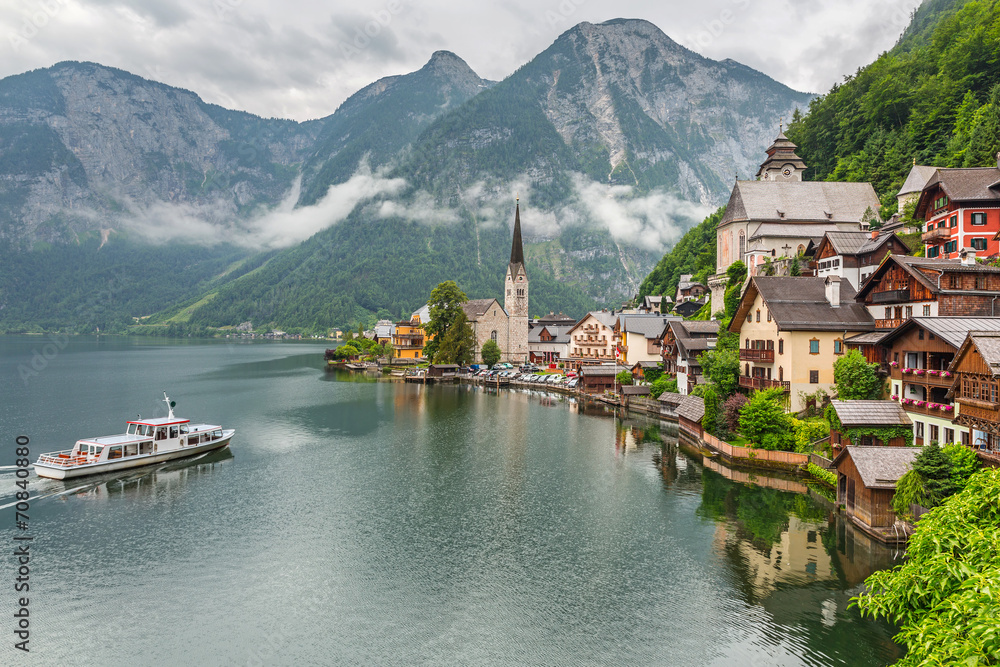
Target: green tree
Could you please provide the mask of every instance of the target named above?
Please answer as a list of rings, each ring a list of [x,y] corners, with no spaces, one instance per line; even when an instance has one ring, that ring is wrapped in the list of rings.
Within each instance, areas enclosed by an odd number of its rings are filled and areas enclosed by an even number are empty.
[[[791,451],[795,446],[794,424],[791,416],[784,412],[784,393],[779,387],[755,392],[741,410],[739,422],[741,433],[756,446],[763,449]]]
[[[644,380],[652,384],[654,383],[662,376],[663,372],[662,364],[656,367],[645,369],[643,372]]]
[[[630,371],[626,370],[621,370],[616,376],[616,381],[618,385],[632,385],[634,380],[632,375]]]
[[[915,667],[919,665],[1000,665],[1000,641],[997,629],[998,608],[997,593],[1000,588],[1000,560],[997,556],[1000,537],[1000,469],[985,469],[975,474],[964,491],[949,498],[941,505],[922,517],[907,546],[907,559],[893,569],[876,572],[866,580],[863,592],[854,600],[864,616],[881,617],[901,628],[895,639],[906,646],[907,654],[896,666]]]
[[[438,348],[443,338],[456,320],[460,313],[464,313],[462,306],[468,299],[466,295],[452,279],[438,284],[432,291],[427,303],[430,311],[430,322],[424,323],[423,328],[428,340],[424,348],[424,356],[430,359],[435,359]]]
[[[914,459],[913,470],[922,478],[928,507],[935,507],[957,490],[952,479],[952,461],[936,443],[932,443],[923,447],[922,452]]]
[[[875,400],[881,398],[884,390],[884,382],[879,374],[879,365],[873,363],[869,364],[863,355],[857,350],[851,350],[840,356],[834,363],[834,378],[839,400]]]
[[[717,348],[702,353],[697,357],[702,367],[703,374],[716,388],[720,397],[723,401],[730,396],[737,390],[740,372],[740,363],[737,349]]]
[[[910,505],[926,506],[927,502],[924,481],[918,472],[911,469],[904,474],[897,482],[892,501],[893,511],[900,517],[911,518]]]
[[[717,389],[711,384],[696,385],[690,394],[702,397],[704,404],[704,414],[702,420],[702,427],[708,432],[718,436],[720,423],[719,419],[721,404],[721,400]]]
[[[800,257],[796,256],[792,260],[790,265],[789,272],[790,276],[796,277],[801,276],[801,270],[799,258]]]
[[[500,361],[502,355],[501,350],[496,341],[489,339],[483,345],[481,351],[481,357],[483,362],[490,368]]]
[[[943,452],[947,455],[950,461],[951,477],[954,487],[958,490],[964,489],[967,485],[970,478],[980,467],[978,458],[972,450],[958,443],[949,443],[942,447]]]
[[[471,363],[475,357],[476,340],[472,329],[463,310],[459,309],[457,315],[442,337],[433,358],[434,363],[453,364],[465,365]]]
[[[745,280],[747,275],[747,268],[744,262],[738,260],[729,266],[726,271],[727,279],[727,284],[724,295],[725,316],[726,320],[731,320],[738,309],[743,286]]]
[[[650,391],[652,398],[657,399],[665,392],[677,393],[677,386],[676,379],[662,376],[651,384]],[[671,382],[673,387],[671,390]]]

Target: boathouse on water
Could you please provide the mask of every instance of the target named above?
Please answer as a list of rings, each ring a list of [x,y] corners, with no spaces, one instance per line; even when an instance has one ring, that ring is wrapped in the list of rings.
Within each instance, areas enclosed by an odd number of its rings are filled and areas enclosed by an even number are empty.
[[[893,527],[897,518],[892,506],[897,481],[912,468],[913,461],[923,449],[919,447],[874,447],[849,445],[832,461],[837,471],[837,501],[845,506],[847,516],[865,531],[884,541],[895,541]]]

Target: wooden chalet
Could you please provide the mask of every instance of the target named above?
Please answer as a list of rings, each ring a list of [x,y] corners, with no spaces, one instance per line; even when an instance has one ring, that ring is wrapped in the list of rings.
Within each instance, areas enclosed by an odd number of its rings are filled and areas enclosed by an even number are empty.
[[[899,403],[892,400],[832,400],[831,404],[844,430],[831,429],[830,440],[831,445],[837,452],[843,447],[854,445],[866,447],[878,447],[882,446],[897,447],[906,445],[906,439],[901,436],[891,438],[888,442],[883,442],[876,433],[882,428],[899,426],[909,427],[913,424]],[[855,433],[860,433],[859,442],[852,442],[847,432],[855,429]]]
[[[426,373],[426,378],[445,379],[451,379],[456,377],[459,371],[460,366],[453,364],[432,364],[428,366]]]
[[[703,398],[689,395],[683,397],[679,402],[675,409],[679,425],[679,431],[681,435],[686,435],[691,438],[698,439],[702,437],[703,431],[701,423],[705,411]]]
[[[827,231],[816,248],[808,248],[807,252],[814,250],[813,264],[816,276],[823,277],[830,275],[837,275],[847,280],[857,289],[878,266],[887,254],[909,255],[909,249],[895,233],[881,233],[877,230],[872,232],[858,231]]]
[[[987,317],[1000,316],[1000,308],[995,304],[1000,297],[1000,268],[977,263],[974,251],[966,251],[961,260],[888,255],[857,292],[856,299],[867,308],[875,320],[876,328],[895,328],[914,316],[932,317]]]
[[[949,368],[954,377],[952,391],[954,397],[960,408],[955,423],[969,428],[971,435],[969,444],[980,453],[980,457],[993,465],[1000,465],[1000,331],[970,331]]]
[[[912,468],[913,461],[923,449],[918,447],[873,447],[852,445],[844,448],[832,461],[837,472],[837,501],[844,505],[847,516],[864,531],[885,542],[905,541],[906,535],[895,526],[897,518],[892,508],[892,501],[898,480]]]
[[[600,393],[604,391],[614,391],[616,387],[616,375],[620,372],[628,369],[622,366],[612,365],[591,365],[580,367],[580,380],[579,385],[582,390],[587,393]]]

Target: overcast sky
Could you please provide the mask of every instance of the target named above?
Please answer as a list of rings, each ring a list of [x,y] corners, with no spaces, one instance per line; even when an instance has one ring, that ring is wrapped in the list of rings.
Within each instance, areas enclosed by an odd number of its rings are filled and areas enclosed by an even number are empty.
[[[676,41],[710,58],[739,60],[800,91],[821,92],[893,46],[919,0],[699,0],[505,0],[501,2],[458,2],[454,0],[331,0],[1,0],[0,5],[0,77],[69,60],[93,61],[194,91],[208,101],[258,114],[304,120],[328,115],[353,92],[383,76],[417,70],[438,48],[454,51],[482,76],[499,81],[551,44],[558,35],[581,21],[599,22],[620,17],[648,19]]]

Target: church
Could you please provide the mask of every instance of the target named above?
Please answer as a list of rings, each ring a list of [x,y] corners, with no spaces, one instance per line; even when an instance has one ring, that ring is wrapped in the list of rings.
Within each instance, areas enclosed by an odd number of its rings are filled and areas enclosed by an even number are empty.
[[[869,220],[877,220],[880,203],[871,183],[803,181],[806,163],[796,154],[797,147],[780,130],[756,176],[756,180],[736,181],[724,214],[717,227],[717,273],[708,280],[712,295],[712,313],[724,310],[723,298],[727,280],[726,271],[731,264],[742,260],[747,266],[749,275],[756,275],[766,262],[795,257],[803,253],[811,242],[817,245],[827,231],[866,231]]]
[[[501,349],[501,361],[516,364],[528,363],[529,356],[528,337],[529,323],[529,282],[525,267],[518,200],[516,204],[512,246],[504,283],[505,289],[503,306],[497,298],[469,300],[462,305],[474,333],[476,342],[475,354],[477,363],[481,363],[481,349],[487,340],[493,339]]]

